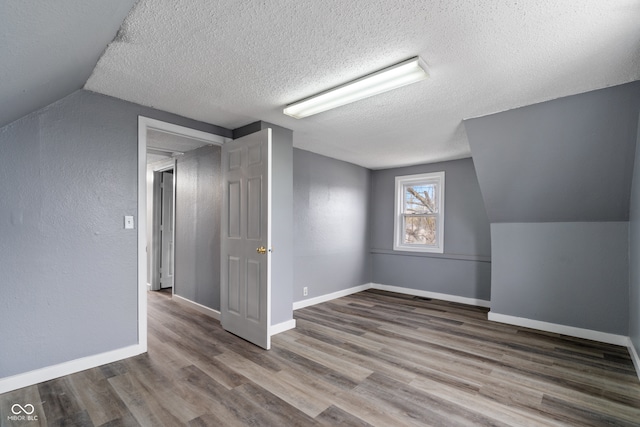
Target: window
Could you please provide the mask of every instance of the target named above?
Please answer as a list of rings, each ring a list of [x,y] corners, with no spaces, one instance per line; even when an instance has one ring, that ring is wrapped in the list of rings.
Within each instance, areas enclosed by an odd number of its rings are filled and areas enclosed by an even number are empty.
[[[394,250],[443,253],[444,211],[444,188],[445,172],[437,172],[396,177],[396,198],[395,217]]]

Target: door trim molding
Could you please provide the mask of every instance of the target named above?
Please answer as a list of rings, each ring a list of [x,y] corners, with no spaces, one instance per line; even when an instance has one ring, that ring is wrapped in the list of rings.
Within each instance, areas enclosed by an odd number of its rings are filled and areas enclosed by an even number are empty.
[[[212,145],[220,145],[232,140],[229,138],[205,132],[139,115],[138,120],[138,210],[137,214],[138,220],[138,231],[137,235],[138,241],[138,347],[139,353],[147,352],[147,300],[146,296],[147,288],[147,243],[146,223],[147,205],[146,200],[147,194],[146,181],[147,169],[146,158],[147,136],[148,130],[152,130],[180,136],[184,136],[206,142]]]
[[[187,137],[214,145],[221,145],[233,139],[226,137],[174,124],[142,116],[138,116],[139,131],[142,124],[145,128],[145,150],[146,148],[146,130],[149,129],[169,134]]]

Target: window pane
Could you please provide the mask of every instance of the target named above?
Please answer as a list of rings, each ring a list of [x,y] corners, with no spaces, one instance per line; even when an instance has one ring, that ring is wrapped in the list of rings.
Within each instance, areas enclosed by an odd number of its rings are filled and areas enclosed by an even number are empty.
[[[403,243],[410,244],[421,244],[434,246],[437,244],[436,233],[437,228],[436,225],[436,217],[412,216],[403,216],[404,220],[404,225],[405,237]]]
[[[436,186],[436,183],[424,184],[408,185],[404,186],[404,196],[405,206],[404,204],[405,213],[410,214],[426,214],[437,213]]]

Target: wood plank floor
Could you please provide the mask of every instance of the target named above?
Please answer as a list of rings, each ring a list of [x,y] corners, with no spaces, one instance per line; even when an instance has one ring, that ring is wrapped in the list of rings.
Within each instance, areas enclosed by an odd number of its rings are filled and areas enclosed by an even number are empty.
[[[371,290],[296,311],[297,329],[274,336],[271,351],[263,351],[224,331],[216,321],[175,303],[164,293],[149,293],[149,350],[147,354],[0,395],[1,425],[156,426],[313,426],[318,425],[343,426],[460,426],[479,425],[508,426],[570,425],[581,426],[640,426],[640,385],[626,348],[489,322],[486,309]],[[38,422],[11,421],[6,418],[12,403],[33,403]]]

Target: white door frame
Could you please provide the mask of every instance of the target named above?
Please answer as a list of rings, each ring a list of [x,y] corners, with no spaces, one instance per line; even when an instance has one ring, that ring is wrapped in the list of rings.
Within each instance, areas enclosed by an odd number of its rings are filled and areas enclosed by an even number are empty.
[[[147,189],[146,184],[147,167],[146,162],[147,138],[147,131],[152,130],[199,140],[212,145],[221,145],[230,140],[229,138],[181,126],[142,116],[138,116],[138,200],[137,223],[138,253],[138,348],[140,352],[147,352],[147,247],[146,218],[147,212],[146,193]]]

